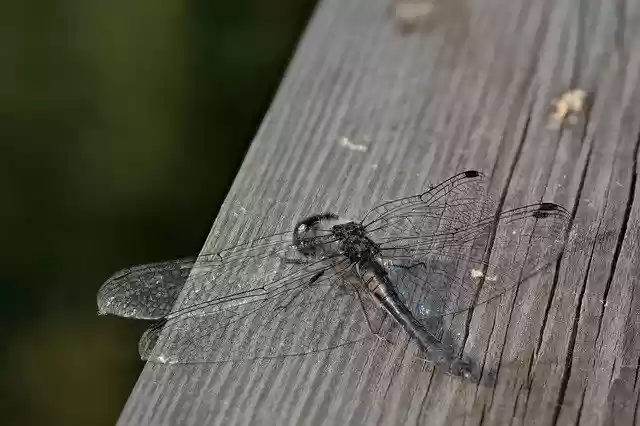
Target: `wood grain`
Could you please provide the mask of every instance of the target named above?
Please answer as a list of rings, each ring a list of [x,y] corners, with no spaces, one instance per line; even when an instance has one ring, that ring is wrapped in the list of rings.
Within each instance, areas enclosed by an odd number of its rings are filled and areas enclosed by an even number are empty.
[[[317,9],[209,236],[205,250],[215,250],[268,230],[286,229],[305,213],[328,210],[356,218],[380,200],[416,193],[427,185],[465,169],[482,169],[489,177],[490,189],[513,205],[548,200],[567,206],[574,218],[573,236],[558,266],[515,295],[510,303],[487,305],[474,311],[464,352],[479,360],[492,383],[476,385],[442,374],[417,360],[409,350],[383,351],[374,342],[300,357],[209,365],[147,365],[121,415],[119,425],[389,424],[470,425],[570,425],[633,424],[638,412],[640,340],[637,336],[640,323],[638,196],[636,186],[640,123],[640,3],[583,1],[461,0],[428,24],[407,33],[392,17],[389,0],[322,0]],[[549,130],[550,102],[573,87],[589,91],[589,106],[576,123]],[[351,149],[339,142],[345,137],[367,149]]]

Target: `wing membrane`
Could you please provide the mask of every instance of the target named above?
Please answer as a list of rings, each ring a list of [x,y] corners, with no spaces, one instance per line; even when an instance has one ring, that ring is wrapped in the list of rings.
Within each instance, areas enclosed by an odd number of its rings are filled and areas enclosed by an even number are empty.
[[[98,310],[100,314],[108,314],[137,319],[159,319],[169,314],[189,275],[195,263],[195,258],[184,258],[169,261],[135,266],[118,271],[109,278],[99,289],[97,297]]]
[[[97,294],[97,302],[99,313],[139,319],[161,319],[170,313],[189,275],[199,276],[206,275],[217,276],[225,267],[234,270],[241,269],[243,263],[260,260],[270,256],[284,256],[290,248],[291,240],[290,233],[278,233],[225,249],[215,253],[203,253],[197,261],[195,257],[190,257],[130,267],[116,272],[102,285]]]
[[[562,251],[570,222],[570,214],[563,208],[554,204],[543,203],[507,211],[491,220],[461,229],[442,240],[447,243],[434,244],[426,238],[427,242],[411,245],[405,238],[400,245],[396,239],[383,247],[383,254],[394,260],[391,278],[405,304],[426,327],[432,327],[437,324],[441,332],[447,329],[447,322],[456,314],[467,312],[470,308],[492,301],[500,302],[520,285],[524,285],[555,262]]]
[[[376,231],[380,231],[384,234],[392,234],[398,237],[405,236],[409,237],[438,235],[471,225],[495,211],[496,202],[486,193],[483,183],[483,175],[476,171],[468,171],[457,174],[437,185],[431,187],[423,193],[383,203],[366,214],[362,222],[369,233],[376,236]]]
[[[346,260],[342,259],[322,268],[316,263],[316,269],[306,267],[270,280],[251,294],[246,293],[193,303],[186,301],[181,309],[173,312],[161,323],[146,332],[140,344],[141,357],[150,361],[165,363],[208,363],[296,355],[323,350],[360,340],[372,336],[366,325],[356,292],[344,290],[343,273],[332,273],[332,269],[345,269]]]

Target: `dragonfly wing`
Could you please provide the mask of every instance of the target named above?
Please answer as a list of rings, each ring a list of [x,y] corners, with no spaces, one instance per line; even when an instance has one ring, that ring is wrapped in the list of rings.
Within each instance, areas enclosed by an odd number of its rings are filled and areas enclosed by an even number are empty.
[[[150,355],[155,347],[158,341],[161,332],[167,321],[163,318],[156,322],[144,332],[139,341],[138,346],[139,354],[142,360],[148,360]]]
[[[180,309],[167,316],[166,323],[147,332],[140,344],[142,358],[153,362],[168,363],[212,363],[297,355],[326,350],[359,341],[372,336],[366,324],[357,293],[344,288],[343,277],[334,271],[341,261],[317,263],[293,270],[284,267],[250,292],[246,291],[211,300],[183,300]],[[229,281],[228,285],[233,286],[243,279],[243,274],[236,274],[236,283]]]
[[[112,275],[100,288],[97,295],[98,313],[138,319],[160,319],[170,312],[178,296],[184,285],[195,262],[195,258],[185,258],[162,262],[135,266],[121,270]]]
[[[424,246],[430,245],[434,249],[445,246],[449,243],[456,230],[467,228],[495,211],[496,203],[486,192],[483,182],[483,175],[476,171],[468,171],[458,174],[434,186],[420,194],[391,201],[381,204],[366,214],[362,222],[374,241],[380,242],[383,238],[393,241],[412,243],[418,237]]]
[[[282,255],[291,249],[291,239],[290,232],[267,236],[214,253],[203,253],[198,258],[192,257],[130,267],[116,272],[102,285],[97,294],[98,313],[138,319],[155,320],[162,318],[170,313],[189,275],[204,275],[217,276],[217,270],[225,268],[229,269],[240,268],[243,263],[259,260],[265,257]]]
[[[562,251],[570,222],[570,214],[557,205],[541,204],[511,210],[500,216],[498,221],[461,231],[454,237],[458,239],[455,245],[434,250],[428,245],[423,245],[416,241],[412,244],[382,245],[384,256],[392,261],[390,277],[403,301],[424,326],[440,332],[448,328],[447,322],[456,314],[465,312],[474,307],[491,301],[500,300],[511,293],[519,284],[524,285],[540,273],[552,266]]]
[[[384,258],[410,257],[420,253],[443,253],[459,256],[469,252],[468,245],[472,246],[473,256],[481,258],[497,244],[508,244],[515,239],[528,236],[533,244],[540,242],[556,245],[564,238],[570,222],[570,214],[565,208],[553,203],[539,203],[517,208],[500,211],[501,207],[485,190],[482,173],[471,170],[457,174],[419,194],[384,203],[370,211],[365,217],[363,224],[373,240],[381,246]]]

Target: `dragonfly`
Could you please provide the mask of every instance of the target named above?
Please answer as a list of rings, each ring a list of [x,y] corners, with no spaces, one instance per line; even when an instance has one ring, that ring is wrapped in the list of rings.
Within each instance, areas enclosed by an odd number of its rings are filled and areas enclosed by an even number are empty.
[[[401,334],[416,342],[425,359],[449,374],[476,382],[478,373],[472,360],[457,349],[451,333],[455,316],[470,315],[476,307],[494,301],[501,303],[511,292],[556,261],[565,244],[572,217],[565,208],[553,202],[540,202],[506,210],[486,190],[482,172],[467,169],[415,195],[384,202],[366,212],[360,220],[348,220],[328,211],[300,219],[291,229],[267,235],[215,252],[203,252],[199,256],[130,267],[114,273],[97,291],[98,313],[156,321],[140,338],[139,351],[142,360],[166,364],[187,363],[212,363],[300,355],[337,348],[375,336],[392,345],[400,341]]]

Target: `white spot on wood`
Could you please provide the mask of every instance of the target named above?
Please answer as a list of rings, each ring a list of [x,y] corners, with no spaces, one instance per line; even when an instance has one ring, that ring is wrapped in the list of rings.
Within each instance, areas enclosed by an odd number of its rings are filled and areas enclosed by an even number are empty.
[[[553,129],[559,128],[564,122],[566,120],[571,124],[577,124],[577,114],[583,111],[586,105],[587,92],[582,89],[574,89],[566,92],[558,99],[552,99],[552,105],[555,109],[551,116],[549,127]]]
[[[353,151],[366,152],[369,148],[365,145],[357,144],[352,142],[348,137],[343,137],[339,139],[339,144],[344,147]]]
[[[493,275],[494,276],[485,275],[483,271],[476,269],[471,269],[471,270],[470,274],[472,278],[477,279],[481,278],[484,276],[486,281],[490,281],[494,282],[497,281],[497,276]]]
[[[433,2],[426,0],[404,0],[396,2],[393,6],[394,17],[405,25],[414,25],[426,19],[430,15],[434,8]]]

